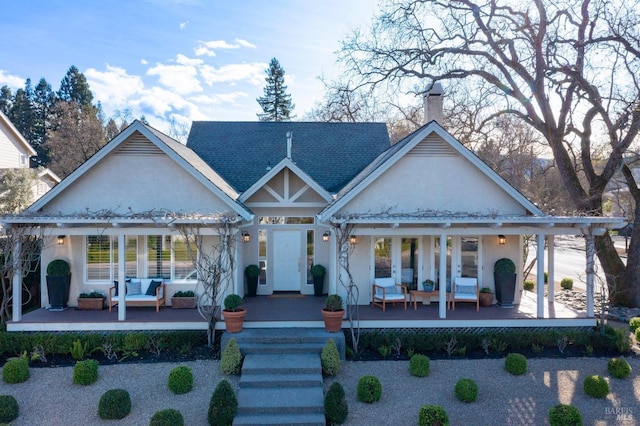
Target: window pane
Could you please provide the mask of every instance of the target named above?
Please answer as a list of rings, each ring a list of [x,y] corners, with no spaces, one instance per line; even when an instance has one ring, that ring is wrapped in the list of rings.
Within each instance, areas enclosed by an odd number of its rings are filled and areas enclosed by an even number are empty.
[[[159,277],[167,279],[171,279],[170,258],[171,260],[170,236],[164,236],[159,235],[155,236],[147,236],[147,262],[148,266],[147,271],[147,277]]]
[[[306,280],[307,284],[313,284],[313,278],[311,274],[311,267],[313,266],[314,258],[314,230],[307,230],[307,257]]]
[[[173,243],[174,267],[174,280],[196,280],[197,278],[196,274],[194,273],[195,267],[185,239],[183,236],[173,236]],[[196,250],[194,242],[190,244],[191,250]],[[193,257],[197,258],[197,253],[195,253]]]
[[[267,230],[258,230],[259,246],[259,265],[260,269],[259,284],[262,285],[266,285],[267,281],[266,280],[267,256]]]
[[[375,242],[374,252],[375,256],[374,276],[377,278],[382,278],[391,277],[391,265],[392,267],[391,258],[391,238],[378,238]]]
[[[478,277],[478,237],[461,237],[461,261],[462,265],[461,272],[462,277]]]
[[[417,270],[418,248],[418,238],[402,238],[401,243],[401,283],[406,285],[411,289],[417,289]]]
[[[137,258],[137,236],[126,236],[125,239],[126,243],[125,254],[126,259],[125,270],[126,277],[138,277]],[[118,279],[118,236],[112,236],[113,270],[114,281]]]
[[[86,237],[86,259],[87,281],[104,281],[108,282],[111,278],[110,273],[111,266],[110,245],[110,237],[102,235],[90,235]]]

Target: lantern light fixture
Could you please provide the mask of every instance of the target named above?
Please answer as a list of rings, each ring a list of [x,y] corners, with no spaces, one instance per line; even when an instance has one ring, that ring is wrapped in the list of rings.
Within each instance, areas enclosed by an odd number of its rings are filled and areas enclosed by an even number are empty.
[[[242,234],[243,242],[247,243],[250,242],[250,234],[248,232],[244,231]]]
[[[505,235],[500,234],[498,237],[498,241],[500,245],[504,245],[506,243],[506,239]]]
[[[324,242],[328,242],[330,237],[331,233],[330,231],[325,231],[322,236],[323,243]]]

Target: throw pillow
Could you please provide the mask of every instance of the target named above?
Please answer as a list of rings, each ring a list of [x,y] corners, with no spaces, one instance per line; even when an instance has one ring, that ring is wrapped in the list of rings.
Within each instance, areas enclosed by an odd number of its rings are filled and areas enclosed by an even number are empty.
[[[139,280],[135,280],[137,281],[132,280],[131,282],[127,283],[126,282],[127,294],[130,295],[137,295],[141,294],[141,281]]]
[[[152,280],[150,283],[148,288],[146,292],[146,295],[155,296],[156,294],[156,289],[163,283],[160,281]]]
[[[114,292],[113,298],[114,297],[118,296],[118,291],[119,285],[118,287],[118,282],[116,279],[114,282],[115,291]],[[126,279],[125,281],[125,285],[131,282],[131,279]],[[126,292],[125,290],[125,294],[127,294]],[[125,289],[126,291],[126,288]]]

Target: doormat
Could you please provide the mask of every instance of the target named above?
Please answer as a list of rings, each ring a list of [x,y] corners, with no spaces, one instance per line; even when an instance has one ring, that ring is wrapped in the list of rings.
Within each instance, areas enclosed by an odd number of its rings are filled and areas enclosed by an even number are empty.
[[[271,295],[268,296],[268,298],[302,298],[307,297],[303,294],[297,293],[291,293],[284,292],[280,293],[275,293]]]

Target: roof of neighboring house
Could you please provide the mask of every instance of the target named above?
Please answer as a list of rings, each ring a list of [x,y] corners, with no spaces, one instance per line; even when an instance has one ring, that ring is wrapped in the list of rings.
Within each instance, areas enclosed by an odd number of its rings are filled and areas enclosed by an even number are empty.
[[[287,157],[287,133],[292,132],[291,160],[328,192],[336,193],[391,145],[385,123],[335,123],[313,122],[228,122],[194,121],[186,144],[224,179],[238,191],[244,192],[263,176],[269,169]]]
[[[31,156],[33,156],[37,154],[35,150],[24,137],[20,132],[13,124],[5,114],[0,111],[0,125],[4,125],[10,133],[11,132],[16,139],[22,146],[25,151]]]

